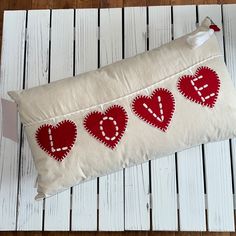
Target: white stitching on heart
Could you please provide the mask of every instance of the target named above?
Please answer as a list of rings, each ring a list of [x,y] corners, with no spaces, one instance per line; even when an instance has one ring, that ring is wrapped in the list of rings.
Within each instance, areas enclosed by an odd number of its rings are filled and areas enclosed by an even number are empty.
[[[150,109],[146,103],[143,103],[143,105],[148,111],[148,112],[152,114],[154,118],[155,118],[161,122],[165,121],[164,120],[163,108],[162,108],[163,106],[161,101],[161,97],[160,96],[156,97],[158,98],[158,102],[161,116],[161,118],[157,116],[155,112],[153,112],[151,108]]]
[[[173,114],[175,110],[175,100],[173,95],[168,89],[164,88],[157,88],[152,92],[151,96],[141,95],[136,96],[133,100],[131,105],[132,111],[137,117],[146,122],[146,123],[151,125],[163,131],[163,132],[167,132],[166,131],[171,121]],[[167,92],[170,96],[171,98],[173,103],[173,107],[170,114],[170,117],[166,117],[166,124],[164,128],[163,127],[159,127],[150,122],[149,120],[143,117],[136,111],[135,107],[135,103],[138,99],[142,98],[146,98],[150,97],[152,98],[157,91],[163,91]]]
[[[216,78],[216,79],[218,82],[216,93],[213,96],[213,93],[205,97],[205,100],[209,99],[209,98],[214,96],[213,100],[212,105],[206,104],[204,104],[204,106],[210,107],[210,108],[214,107],[215,104],[217,99],[220,87],[220,80],[218,74],[212,69],[206,66],[201,66],[200,68],[199,66],[195,72],[195,74],[198,74],[202,69],[206,69],[211,71],[211,72],[215,74]],[[181,82],[184,78],[188,77],[188,75],[184,75],[180,77],[177,83],[177,87],[179,92],[186,98],[191,101],[201,105],[203,105],[202,103],[203,102],[198,101],[194,99],[190,96],[186,95],[185,92],[182,91],[181,86]],[[193,72],[190,69],[191,74],[194,76]],[[195,81],[199,79],[196,78],[192,79]]]
[[[116,148],[120,140],[123,136],[127,126],[128,120],[128,115],[126,111],[122,106],[118,105],[112,105],[105,110],[105,114],[109,112],[111,112],[109,111],[115,108],[118,108],[122,110],[124,114],[124,130],[120,130],[120,134],[115,141],[115,144],[112,146],[111,144],[107,143],[102,139],[101,138],[96,136],[87,126],[86,124],[87,120],[91,115],[96,114],[100,114],[100,112],[98,111],[93,111],[87,114],[85,117],[83,122],[83,126],[88,133],[93,137],[102,143],[106,146],[112,149]],[[117,131],[119,130],[117,126]],[[100,127],[99,129],[101,130]]]
[[[101,121],[99,123],[99,128],[101,131],[102,135],[106,140],[110,140],[113,141],[118,137],[119,133],[118,131],[119,129],[117,125],[117,122],[113,119],[115,118],[106,116],[104,117],[103,117]],[[113,123],[115,127],[116,133],[115,131],[115,136],[111,137],[111,138],[107,136],[106,135],[104,131],[103,130],[103,121],[106,121],[104,120],[109,120],[113,121]]]
[[[205,102],[205,100],[209,99],[209,98],[214,96],[215,94],[216,93],[211,93],[211,94],[205,97],[203,97],[201,92],[199,91],[203,90],[203,89],[208,87],[208,84],[203,85],[203,86],[198,88],[195,84],[194,82],[198,80],[203,78],[203,76],[201,75],[191,80],[191,83],[195,90],[198,94],[203,102]]]
[[[68,149],[68,147],[67,146],[60,148],[56,148],[56,150],[53,146],[53,141],[52,137],[51,130],[52,129],[48,128],[49,140],[50,140],[51,150],[53,152],[60,151],[64,150],[63,151]]]
[[[56,128],[60,127],[60,125],[63,125],[65,123],[69,123],[73,125],[75,130],[75,134],[72,141],[71,146],[68,146],[68,147],[65,151],[62,157],[60,157],[60,158],[53,155],[52,152],[51,152],[41,145],[40,141],[38,137],[38,135],[41,129],[45,127],[50,128],[50,125],[48,124],[41,125],[37,130],[35,134],[36,139],[38,144],[40,148],[51,156],[56,160],[61,162],[67,155],[73,146],[76,140],[77,136],[77,130],[76,125],[73,121],[69,120],[64,120],[53,126]],[[53,140],[50,140],[52,143],[53,144]],[[50,143],[51,145],[51,142]]]

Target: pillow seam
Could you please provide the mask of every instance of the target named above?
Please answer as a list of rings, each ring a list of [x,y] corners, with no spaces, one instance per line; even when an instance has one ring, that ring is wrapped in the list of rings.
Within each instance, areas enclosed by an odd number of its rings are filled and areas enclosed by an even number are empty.
[[[153,87],[160,83],[161,83],[172,78],[185,72],[186,71],[190,70],[196,66],[208,61],[219,57],[223,57],[223,55],[222,54],[218,54],[209,57],[194,64],[175,74],[167,77],[159,81],[147,86],[148,87],[142,88],[140,89],[125,95],[109,101],[91,106],[86,108],[75,111],[65,114],[60,115],[42,120],[37,121],[29,123],[23,124],[24,127],[28,127],[48,121],[62,117],[73,115],[78,113],[83,112],[88,110],[93,109],[100,106],[107,105],[107,104],[127,98],[137,93],[144,91]]]

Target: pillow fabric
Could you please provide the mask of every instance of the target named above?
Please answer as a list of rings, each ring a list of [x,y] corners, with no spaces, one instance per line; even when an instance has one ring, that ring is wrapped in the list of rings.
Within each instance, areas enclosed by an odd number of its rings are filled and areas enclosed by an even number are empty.
[[[60,80],[44,85],[24,90],[7,92],[17,104],[18,109],[32,152],[38,174],[37,195],[34,199],[38,200],[51,196],[72,186],[96,177],[102,176],[126,167],[164,156],[199,144],[231,138],[236,135],[236,92],[225,65],[223,55],[219,48],[217,40],[213,33],[200,47],[192,48],[187,42],[187,38],[199,32],[207,31],[211,23],[209,19],[205,19],[201,26],[191,34],[182,37],[160,47],[117,62],[94,71],[89,72],[73,77]]]

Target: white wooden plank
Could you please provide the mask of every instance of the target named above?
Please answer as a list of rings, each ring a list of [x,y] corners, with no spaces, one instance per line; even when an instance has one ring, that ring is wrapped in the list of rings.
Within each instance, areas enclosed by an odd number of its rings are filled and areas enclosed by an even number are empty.
[[[207,196],[207,200],[208,208],[207,213],[208,231],[227,231],[234,230],[234,215],[233,206],[232,183],[231,168],[230,155],[230,151],[229,140],[225,141],[213,143],[204,145],[205,155],[206,188]],[[203,20],[205,16],[209,16],[220,28],[222,28],[222,24],[221,7],[216,5],[211,6],[199,6],[199,21]],[[219,40],[220,46],[223,53],[223,40],[222,31],[216,34]]]
[[[206,231],[205,203],[204,188],[203,172],[202,153],[201,146],[199,146],[195,148],[188,149],[177,154],[178,167],[179,199],[180,228],[183,231]]]
[[[76,11],[75,36],[75,74],[79,74],[91,70],[96,69],[98,65],[98,39],[97,35],[98,29],[98,9],[80,9]],[[96,179],[78,185],[73,187],[72,204],[72,230],[97,230],[97,179]]]
[[[146,163],[128,168],[125,169],[125,230],[150,230],[150,206],[149,183],[149,164],[147,161]],[[146,16],[146,7],[128,7],[124,9],[124,56],[125,58],[133,56],[146,50],[147,41],[146,40],[147,27]]]
[[[1,77],[0,96],[6,99],[10,99],[6,92],[10,90],[17,90],[23,88],[23,79],[24,57],[25,33],[25,29],[26,11],[5,11],[4,14],[3,35],[2,44],[1,71]],[[0,220],[0,230],[16,230],[16,216],[18,181],[20,140],[20,127],[19,116],[18,119],[18,143],[15,142],[2,136],[2,115],[0,115]],[[2,107],[0,104],[0,114],[2,114]]]
[[[177,153],[178,182],[179,192],[179,207],[180,229],[183,231],[202,231],[206,230],[205,208],[204,187],[203,167],[202,154],[202,149],[200,144],[199,146]],[[177,38],[185,34],[190,32],[195,29],[196,25],[196,6],[173,6],[173,28],[174,38]]]
[[[231,4],[227,5],[223,5],[223,16],[224,32],[225,52],[225,57],[228,69],[232,79],[235,87],[236,87],[236,42],[236,29],[235,25],[236,19],[236,13],[235,15],[236,9],[236,4]],[[236,140],[234,137],[231,141],[232,153],[232,162],[231,164],[233,168],[233,175],[234,191],[234,195],[235,197],[236,181]],[[234,209],[236,205],[236,201],[234,201]]]
[[[225,145],[220,142],[216,142],[213,148],[213,144],[209,144],[205,145],[205,163],[206,177],[207,199],[207,213],[208,231],[234,231],[234,216],[233,203],[231,171],[230,154],[229,146]]]
[[[119,171],[112,174],[99,178],[99,230],[112,231],[117,231],[124,230],[124,194],[123,175],[123,171]],[[111,63],[116,61],[122,59],[122,9],[118,8],[111,9],[101,9],[100,12],[100,66],[104,66]]]
[[[219,142],[205,145],[205,153],[206,175],[206,181],[208,204],[208,227],[210,231],[225,231],[234,230],[233,202],[232,187],[232,182],[230,156],[230,151],[229,140],[225,141]],[[213,5],[209,6],[198,6],[199,16],[199,21],[203,20],[208,15],[222,30],[222,23],[221,6],[217,5]],[[223,30],[219,31],[221,32],[216,33],[222,53],[224,52],[223,39]],[[218,170],[217,179],[214,172]],[[211,156],[209,158],[207,154]],[[213,154],[217,154],[216,156]]]
[[[192,5],[187,5],[183,6],[173,6],[173,38],[175,39],[180,37],[184,35],[193,31],[196,27],[196,6]]]
[[[71,9],[67,10],[53,10],[52,13],[51,45],[50,76],[50,82],[67,77],[73,76],[73,51],[74,29],[73,25],[74,17],[74,10]],[[44,230],[69,230],[70,226],[70,189],[58,194],[45,200],[45,213]]]
[[[48,10],[44,10],[40,11],[28,11],[27,35],[26,50],[26,66],[25,89],[47,83],[48,79],[49,39],[50,11]],[[34,188],[35,182],[37,175],[34,164],[33,159],[26,136],[23,132],[23,140],[21,152],[20,176],[18,201],[19,201],[18,207],[17,230],[42,230],[43,201],[35,201],[34,198],[37,193],[36,188]]]
[[[151,179],[152,187],[151,185],[152,197],[152,230],[178,230],[177,205],[176,178],[175,154],[151,161]],[[161,6],[157,7],[148,7],[149,17],[149,50],[161,46],[161,45],[170,41],[172,37],[171,32],[171,6]]]
[[[236,29],[235,25],[236,19],[236,13],[235,15],[236,9],[236,4],[226,4],[228,5],[223,5],[223,17],[224,29],[225,55],[226,59],[227,67],[229,71],[235,87],[236,87],[236,37]],[[235,146],[235,142],[236,140],[234,138],[233,141]],[[234,152],[234,156],[233,160],[235,161],[235,154]],[[235,151],[235,147],[232,149]],[[233,174],[236,174],[235,170]],[[236,175],[234,179],[236,180]],[[236,170],[236,168],[233,169]]]

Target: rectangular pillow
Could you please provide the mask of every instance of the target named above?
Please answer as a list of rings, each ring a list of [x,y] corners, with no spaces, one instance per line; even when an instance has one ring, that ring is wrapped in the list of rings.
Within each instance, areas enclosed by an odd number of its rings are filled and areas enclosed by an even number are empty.
[[[34,199],[39,200],[53,195],[79,183],[140,163],[207,142],[227,139],[236,136],[236,93],[224,63],[224,59],[215,36],[210,28],[211,21],[207,18],[197,30],[160,47],[117,62],[94,71],[25,90],[7,92],[16,103],[30,145],[38,175],[37,195]]]

